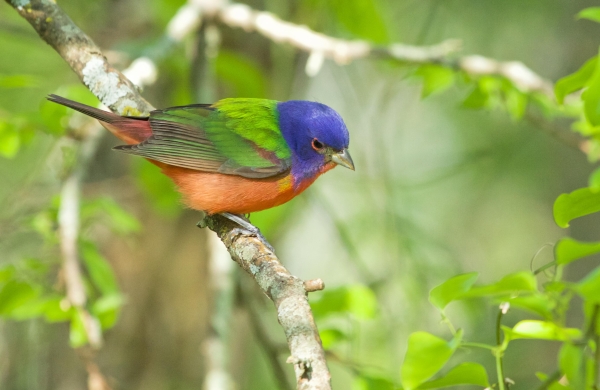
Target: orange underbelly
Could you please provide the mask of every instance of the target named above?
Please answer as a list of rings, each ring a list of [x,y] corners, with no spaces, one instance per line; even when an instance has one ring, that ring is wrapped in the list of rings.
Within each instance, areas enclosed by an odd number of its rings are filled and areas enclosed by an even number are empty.
[[[316,177],[296,190],[293,189],[291,175],[280,176],[275,178],[259,179],[250,179],[239,176],[205,172],[170,166],[162,166],[163,173],[173,180],[182,194],[185,204],[193,209],[202,210],[210,214],[226,212],[241,214],[249,213],[263,210],[280,205],[290,200],[301,192],[316,179]]]

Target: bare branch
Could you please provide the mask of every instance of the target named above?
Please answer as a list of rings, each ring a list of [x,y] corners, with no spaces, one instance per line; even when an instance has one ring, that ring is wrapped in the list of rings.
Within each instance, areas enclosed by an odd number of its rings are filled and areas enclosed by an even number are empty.
[[[406,45],[397,43],[387,46],[374,46],[365,41],[357,40],[344,40],[328,36],[314,31],[305,26],[294,24],[280,19],[272,13],[254,10],[245,4],[236,4],[225,5],[217,15],[222,22],[231,27],[241,28],[247,31],[256,31],[267,38],[276,42],[288,44],[298,49],[311,53],[312,61],[317,64],[324,58],[329,58],[340,64],[346,64],[354,60],[372,55],[391,58],[401,61],[421,63],[440,61],[460,49],[460,40],[449,40],[433,46],[421,47]]]
[[[550,81],[543,78],[537,74],[520,61],[513,61],[503,62],[478,55],[469,55],[460,58],[457,63],[459,69],[472,76],[493,75],[502,76],[509,80],[518,88],[524,92],[539,92],[544,94],[554,100],[553,85]]]
[[[331,389],[330,376],[326,363],[324,351],[321,342],[307,298],[307,293],[301,280],[290,274],[288,270],[281,264],[276,256],[267,246],[261,237],[245,233],[229,220],[218,215],[210,218],[206,221],[209,228],[216,232],[227,248],[233,260],[255,279],[262,291],[274,302],[278,315],[278,319],[285,332],[291,354],[287,362],[294,365],[298,389],[307,390],[311,389],[318,390]]]
[[[324,283],[322,279],[318,278],[319,279],[315,279],[304,281],[304,287],[307,292],[311,292],[320,291],[324,289],[325,287]]]

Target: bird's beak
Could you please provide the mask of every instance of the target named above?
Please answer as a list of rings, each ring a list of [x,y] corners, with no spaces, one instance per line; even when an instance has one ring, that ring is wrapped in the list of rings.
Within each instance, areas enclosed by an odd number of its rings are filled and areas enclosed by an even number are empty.
[[[352,170],[354,171],[355,167],[352,159],[347,149],[344,149],[344,150],[338,153],[332,153],[331,156],[331,161],[332,161],[337,164]]]

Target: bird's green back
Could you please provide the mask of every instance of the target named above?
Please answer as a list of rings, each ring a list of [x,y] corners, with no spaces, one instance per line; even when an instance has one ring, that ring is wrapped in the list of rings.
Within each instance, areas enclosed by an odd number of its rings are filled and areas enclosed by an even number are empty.
[[[153,136],[141,143],[136,145],[117,147],[121,151],[142,156],[173,165],[194,169],[232,174],[256,178],[273,176],[287,170],[291,163],[291,151],[281,133],[278,122],[277,102],[273,100],[244,98],[230,98],[221,100],[213,105],[194,105],[169,108],[152,112],[149,118]]]
[[[221,100],[212,106],[217,109],[210,113],[206,120],[204,129],[208,138],[213,142],[219,152],[235,161],[240,165],[262,167],[273,164],[269,160],[265,160],[263,151],[273,153],[277,159],[283,160],[290,159],[291,151],[281,133],[278,123],[278,117],[275,100],[244,98],[229,98]]]

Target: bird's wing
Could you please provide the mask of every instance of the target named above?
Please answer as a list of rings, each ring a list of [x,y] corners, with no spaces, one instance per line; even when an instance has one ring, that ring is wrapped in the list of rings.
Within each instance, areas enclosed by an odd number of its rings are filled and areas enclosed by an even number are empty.
[[[257,99],[227,99],[214,105],[194,105],[169,108],[152,112],[149,119],[153,135],[139,144],[119,146],[115,148],[120,151],[141,156],[167,164],[196,170],[236,175],[251,178],[266,178],[280,174],[290,169],[291,159],[291,152],[278,128],[274,101]],[[238,104],[240,100],[246,104]]]

